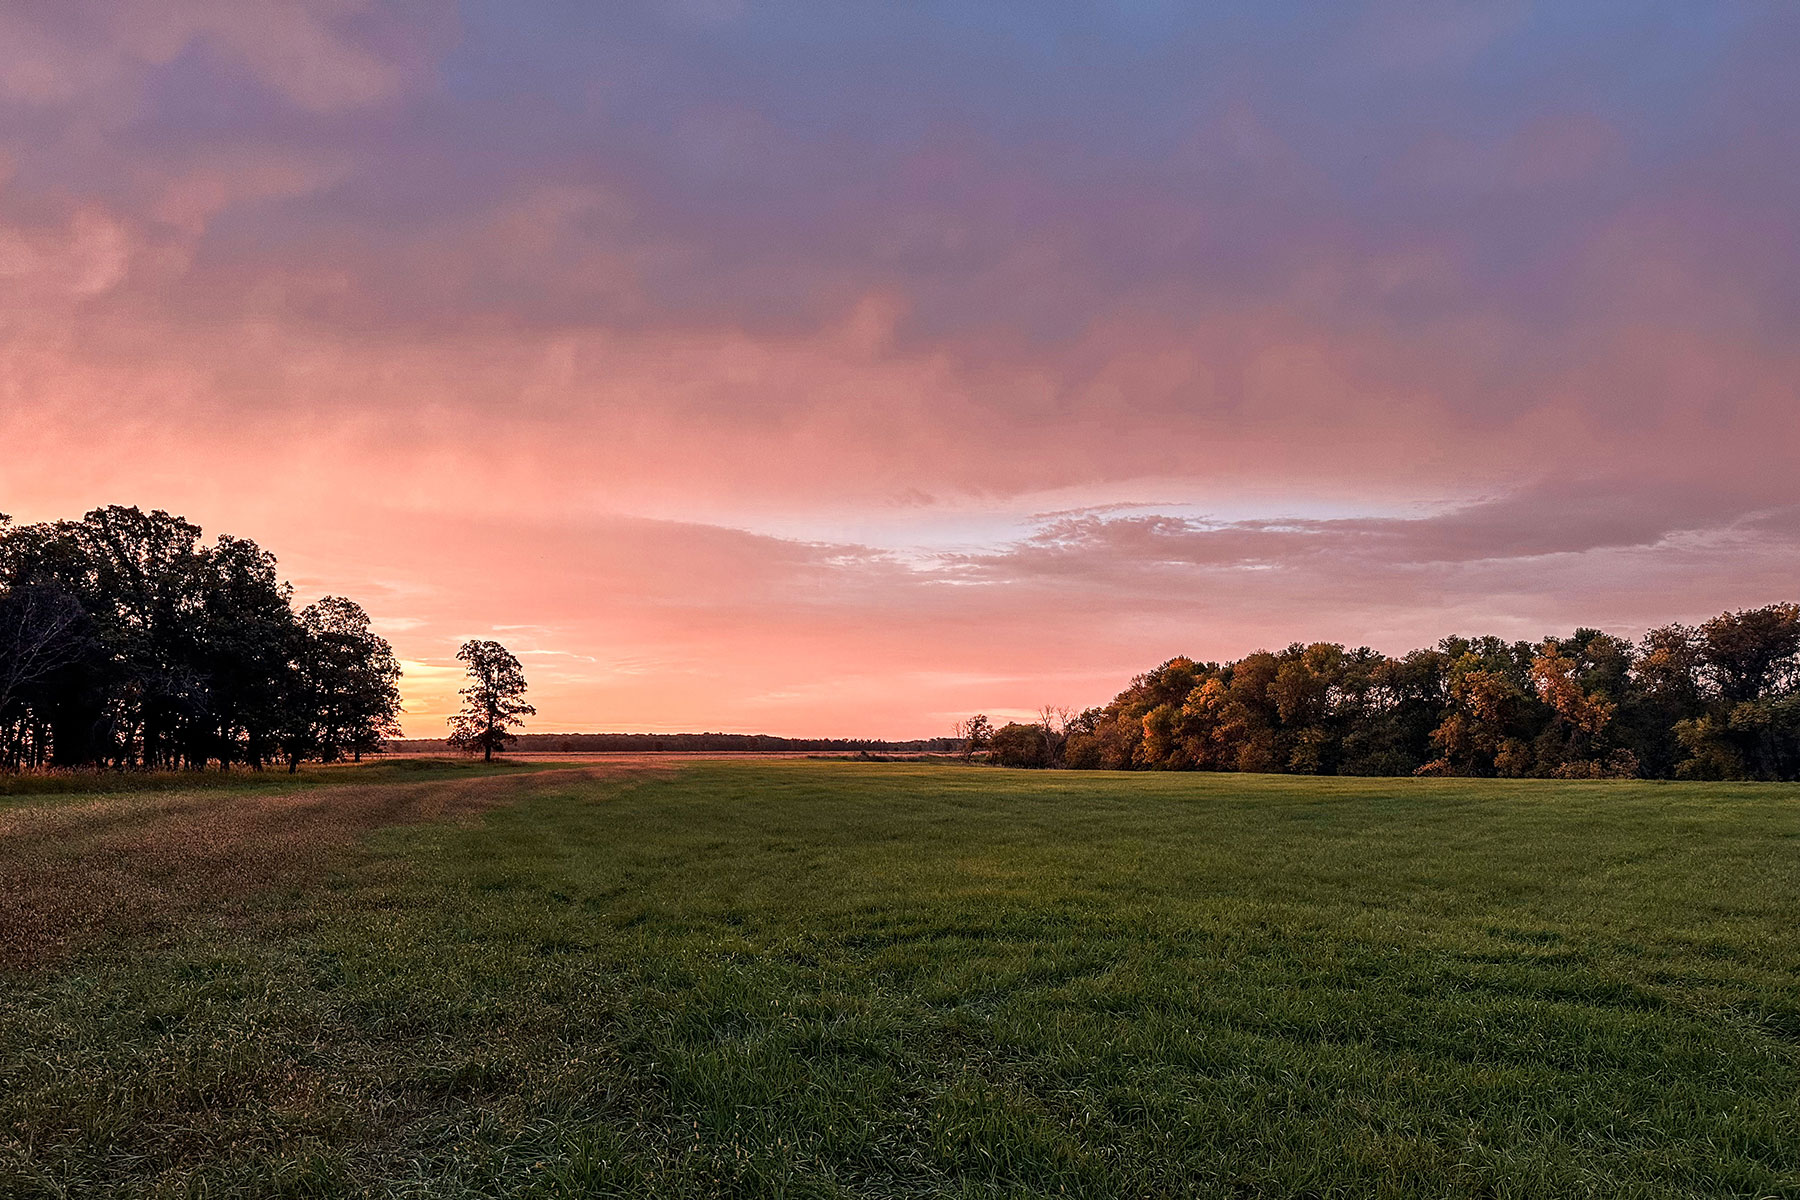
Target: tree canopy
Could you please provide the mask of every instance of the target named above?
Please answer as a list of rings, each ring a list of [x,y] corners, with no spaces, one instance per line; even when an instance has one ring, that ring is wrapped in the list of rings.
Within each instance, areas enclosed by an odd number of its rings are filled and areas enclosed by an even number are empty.
[[[1120,769],[1176,769],[1370,775],[1408,774],[1580,778],[1800,779],[1800,605],[1778,604],[1721,615],[1697,627],[1674,624],[1651,630],[1635,643],[1591,628],[1537,642],[1455,636],[1397,658],[1331,643],[1296,644],[1219,664],[1176,657],[1137,677],[1110,703],[1066,720],[1006,725],[992,734],[990,760],[1008,765]]]
[[[348,598],[328,597],[295,612],[291,586],[278,578],[275,557],[248,540],[222,535],[207,545],[198,526],[167,512],[108,505],[74,520],[19,526],[0,515],[0,769],[54,765],[164,768],[266,763],[354,757],[376,749],[397,730],[399,666],[388,643],[371,631],[368,615]]]

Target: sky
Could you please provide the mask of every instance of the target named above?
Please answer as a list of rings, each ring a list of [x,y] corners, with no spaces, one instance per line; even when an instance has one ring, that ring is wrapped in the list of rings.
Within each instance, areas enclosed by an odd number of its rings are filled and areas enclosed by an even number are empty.
[[[1621,634],[1800,595],[1800,6],[1787,3],[964,3],[239,0],[26,0],[0,7],[0,512],[45,521],[111,502],[166,509],[273,550],[301,600],[342,593],[362,602],[405,663],[406,733],[441,735],[464,638],[497,637],[525,663],[542,730],[734,730],[817,736],[935,736],[965,715],[1104,703],[1137,672],[1179,653],[1210,660],[1317,639],[1401,652],[1455,631],[1534,639],[1588,624]]]

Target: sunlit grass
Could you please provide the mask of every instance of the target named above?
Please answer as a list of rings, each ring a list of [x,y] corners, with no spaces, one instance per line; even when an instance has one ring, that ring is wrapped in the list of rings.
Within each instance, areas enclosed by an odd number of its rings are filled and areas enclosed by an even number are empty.
[[[975,768],[799,762],[702,764],[650,781],[545,775],[476,820],[382,829],[311,881],[284,879],[224,920],[201,915],[170,936],[105,935],[71,959],[9,977],[0,1019],[0,1195],[1322,1196],[1779,1195],[1800,1193],[1800,789],[1008,772]]]

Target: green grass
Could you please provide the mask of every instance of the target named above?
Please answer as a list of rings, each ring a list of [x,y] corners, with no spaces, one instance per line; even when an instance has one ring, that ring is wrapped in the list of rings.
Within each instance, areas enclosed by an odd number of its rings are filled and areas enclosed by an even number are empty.
[[[0,979],[0,1196],[1557,1196],[1800,1196],[1800,790],[1786,787],[1035,773],[905,764],[701,763],[646,781],[543,774],[515,801],[470,821],[387,828],[335,856],[314,884],[266,891],[246,907],[154,939],[102,935],[72,957]]]

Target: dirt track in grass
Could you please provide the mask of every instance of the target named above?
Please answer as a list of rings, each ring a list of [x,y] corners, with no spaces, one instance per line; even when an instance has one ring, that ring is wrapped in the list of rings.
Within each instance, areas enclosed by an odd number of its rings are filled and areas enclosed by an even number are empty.
[[[329,868],[337,853],[367,832],[385,826],[471,817],[558,777],[596,778],[655,772],[657,767],[618,763],[564,771],[466,776],[449,780],[336,784],[286,791],[140,793],[0,812],[0,969],[28,969],[50,961],[84,941],[102,934],[152,935],[201,914],[229,914],[233,906],[261,890],[307,883]]]

